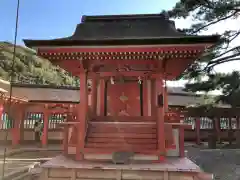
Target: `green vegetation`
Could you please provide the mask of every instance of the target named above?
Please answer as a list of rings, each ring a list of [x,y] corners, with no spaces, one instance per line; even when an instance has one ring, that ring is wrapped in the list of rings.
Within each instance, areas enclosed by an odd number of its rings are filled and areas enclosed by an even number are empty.
[[[229,104],[235,107],[240,107],[240,73],[236,71],[228,74],[225,74],[214,71],[214,68],[219,65],[224,63],[228,63],[232,61],[240,61],[240,48],[239,43],[233,45],[232,41],[240,37],[240,29],[230,29],[227,26],[226,29],[221,35],[221,39],[219,43],[214,47],[208,51],[186,71],[184,78],[193,80],[194,83],[188,84],[186,87],[187,90],[195,92],[198,91],[203,91],[207,92],[209,91],[218,89],[222,91],[222,95],[217,97],[215,102],[220,102]],[[232,23],[239,24],[240,8],[240,0],[198,0],[200,1],[192,0],[179,0],[173,9],[167,12],[170,17],[175,19],[180,18],[191,18],[193,23],[189,29],[184,29],[185,32],[192,35],[203,33],[208,30],[208,28],[225,21],[231,21]],[[203,77],[208,80],[203,81]]]
[[[37,56],[35,51],[28,48],[25,48],[21,46],[16,46],[16,56],[13,71],[12,81],[16,83],[31,84],[53,85],[62,86],[79,86],[78,79],[69,75],[69,73],[62,69],[53,65],[47,60],[43,58]],[[13,44],[6,42],[0,42],[0,78],[9,81],[12,67],[13,59],[13,51],[14,47]]]

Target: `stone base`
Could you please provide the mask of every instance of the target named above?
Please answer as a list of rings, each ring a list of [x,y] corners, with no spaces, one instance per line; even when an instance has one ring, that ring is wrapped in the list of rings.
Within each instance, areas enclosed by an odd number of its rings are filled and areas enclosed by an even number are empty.
[[[39,180],[82,180],[86,179],[93,180],[139,180],[148,180],[152,179],[157,180],[193,180],[201,174],[203,174],[198,166],[188,159],[186,158],[169,158],[163,163],[154,163],[150,161],[134,161],[130,164],[122,165],[117,165],[110,162],[92,161],[87,160],[83,161],[75,161],[69,158],[62,156],[58,156],[47,162],[42,165],[43,169]],[[211,179],[211,174],[209,178],[199,179],[197,180],[207,180]]]

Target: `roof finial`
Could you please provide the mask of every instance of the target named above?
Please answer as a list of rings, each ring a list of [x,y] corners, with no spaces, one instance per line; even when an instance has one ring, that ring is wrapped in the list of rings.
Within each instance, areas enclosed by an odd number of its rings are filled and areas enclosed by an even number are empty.
[[[86,16],[84,14],[81,18],[81,22],[84,22],[86,18]]]

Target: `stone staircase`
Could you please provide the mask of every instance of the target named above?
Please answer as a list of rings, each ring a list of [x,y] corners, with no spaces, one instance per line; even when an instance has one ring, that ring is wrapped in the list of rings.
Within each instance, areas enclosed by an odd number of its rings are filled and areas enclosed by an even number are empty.
[[[91,148],[104,150],[104,149],[108,150],[112,150],[113,152],[118,151],[144,152],[153,151],[157,151],[157,135],[156,122],[89,122],[85,148]]]

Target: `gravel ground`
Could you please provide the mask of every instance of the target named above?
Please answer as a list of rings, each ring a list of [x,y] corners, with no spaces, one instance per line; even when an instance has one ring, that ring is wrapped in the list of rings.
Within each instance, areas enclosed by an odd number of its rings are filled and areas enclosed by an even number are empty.
[[[240,180],[240,149],[232,149],[210,150],[203,147],[199,147],[187,146],[186,149],[188,151],[187,156],[194,162],[198,165],[206,172],[213,173],[214,175],[216,180]],[[42,152],[36,151],[34,152],[27,152],[11,156],[11,158],[24,158],[38,158],[53,157],[59,154],[60,153],[55,151],[46,152],[48,151]],[[25,162],[21,161],[8,161],[8,162],[5,169],[5,173],[8,173],[14,169],[23,166],[33,163],[34,159],[33,161],[29,161]],[[29,180],[32,179],[37,179],[36,175],[35,177],[29,177]],[[2,163],[0,163],[1,167]],[[0,173],[1,175],[1,171],[0,169]]]
[[[206,172],[213,173],[216,180],[240,180],[240,149],[229,149],[211,150],[200,147],[186,147],[187,152],[188,150],[187,156],[194,162],[198,165]]]
[[[15,171],[20,168],[31,165],[32,163],[33,162],[29,162],[15,161],[7,161],[5,162],[4,171],[4,175],[8,175],[6,174],[13,172],[11,171]],[[0,177],[2,177],[3,167],[3,161],[0,161]]]
[[[60,152],[56,151],[32,151],[30,152],[25,152],[17,154],[10,156],[8,160],[7,159],[5,163],[4,174],[6,175],[11,172],[16,170],[22,167],[31,165],[39,160],[36,159],[41,158],[50,158],[56,156],[60,154]],[[2,175],[2,173],[3,160],[1,159],[0,159],[0,179]],[[30,180],[32,179],[37,180],[35,175],[32,176],[34,177],[29,177],[25,180]]]

